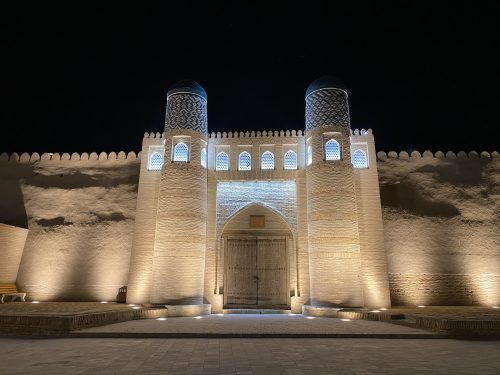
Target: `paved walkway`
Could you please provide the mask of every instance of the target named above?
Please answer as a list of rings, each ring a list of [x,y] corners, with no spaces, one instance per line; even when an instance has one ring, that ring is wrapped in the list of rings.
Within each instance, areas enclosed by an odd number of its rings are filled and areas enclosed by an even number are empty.
[[[12,339],[0,338],[0,362],[2,375],[79,374],[105,375],[112,374],[126,375],[131,374],[222,374],[251,375],[270,374],[274,375],[375,374],[392,374],[396,375],[411,374],[500,374],[500,341],[417,340],[349,339],[130,339]]]
[[[181,337],[185,334],[196,334],[202,337],[209,335],[279,335],[285,335],[315,336],[324,335],[346,337],[344,336],[367,337],[425,337],[430,338],[439,336],[436,333],[392,324],[372,321],[306,317],[302,315],[270,314],[232,314],[227,315],[213,315],[194,318],[180,317],[172,318],[137,320],[75,331],[72,335],[83,335],[94,334],[101,337],[105,336],[120,337]]]

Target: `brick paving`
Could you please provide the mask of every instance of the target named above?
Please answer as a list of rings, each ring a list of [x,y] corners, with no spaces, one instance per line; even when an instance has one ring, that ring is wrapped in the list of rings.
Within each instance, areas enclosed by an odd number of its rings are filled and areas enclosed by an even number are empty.
[[[158,337],[163,333],[166,338],[173,334],[189,333],[202,335],[206,334],[271,335],[299,335],[303,336],[320,335],[351,335],[372,337],[383,336],[405,337],[418,336],[437,336],[437,334],[428,331],[380,322],[361,320],[345,320],[333,318],[306,317],[302,315],[270,314],[232,314],[220,316],[216,315],[205,316],[196,318],[192,317],[181,317],[140,320],[131,321],[75,331],[74,335],[91,333],[98,334],[117,334],[117,336],[125,337],[129,334],[142,334],[142,337]]]
[[[0,338],[0,363],[2,375],[79,374],[208,374],[262,375],[345,374],[357,375],[372,374],[500,374],[500,343],[495,341],[349,339],[54,339],[14,339]]]

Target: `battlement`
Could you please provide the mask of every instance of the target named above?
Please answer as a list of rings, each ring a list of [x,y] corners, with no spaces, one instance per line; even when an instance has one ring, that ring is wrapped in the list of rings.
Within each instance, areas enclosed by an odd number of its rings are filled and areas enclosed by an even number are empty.
[[[15,152],[11,154],[5,153],[0,154],[0,161],[10,161],[24,163],[34,163],[40,161],[77,161],[100,160],[132,160],[139,159],[141,155],[141,151],[137,154],[133,151],[126,153],[123,151],[117,152],[119,153],[113,152],[108,153],[104,152],[93,152],[89,153],[85,152],[81,154],[75,152],[70,155],[69,153],[44,153],[41,155],[36,152],[30,154],[26,152],[20,155]]]
[[[260,138],[295,137],[301,137],[306,134],[301,130],[293,130],[267,131],[239,131],[231,132],[233,131],[225,132],[212,132],[208,135],[210,139],[220,139],[251,138]],[[144,138],[151,139],[163,139],[166,133],[154,132],[144,132]],[[351,135],[362,136],[370,134],[373,134],[372,129],[364,130],[366,129],[355,129],[350,131]]]
[[[498,151],[489,152],[487,151],[483,151],[479,153],[475,151],[471,151],[467,153],[463,151],[459,151],[458,153],[451,151],[446,152],[438,151],[434,153],[428,150],[424,151],[422,154],[418,151],[414,150],[410,154],[406,151],[401,151],[398,153],[394,151],[390,151],[387,153],[384,151],[377,151],[377,160],[398,159],[408,159],[431,158],[435,158],[462,159],[466,158],[470,159],[483,158],[498,158],[500,155]]]

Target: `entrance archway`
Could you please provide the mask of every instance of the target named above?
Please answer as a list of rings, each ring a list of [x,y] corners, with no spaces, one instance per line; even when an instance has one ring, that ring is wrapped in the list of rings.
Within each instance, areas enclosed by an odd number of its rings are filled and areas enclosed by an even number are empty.
[[[222,233],[224,264],[224,308],[263,309],[288,309],[290,305],[289,281],[290,277],[290,244],[294,237],[288,224],[279,214],[268,208],[254,203],[233,216],[226,224]]]

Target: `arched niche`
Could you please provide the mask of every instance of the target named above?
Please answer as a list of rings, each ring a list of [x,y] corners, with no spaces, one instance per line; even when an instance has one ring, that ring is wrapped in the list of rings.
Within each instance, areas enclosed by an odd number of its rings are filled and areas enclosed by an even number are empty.
[[[279,214],[270,208],[259,204],[252,203],[239,211],[229,218],[223,227],[219,242],[219,261],[220,269],[216,272],[220,275],[216,289],[222,291],[224,308],[249,309],[289,309],[291,305],[291,297],[296,289],[296,248],[291,227],[287,221]]]

